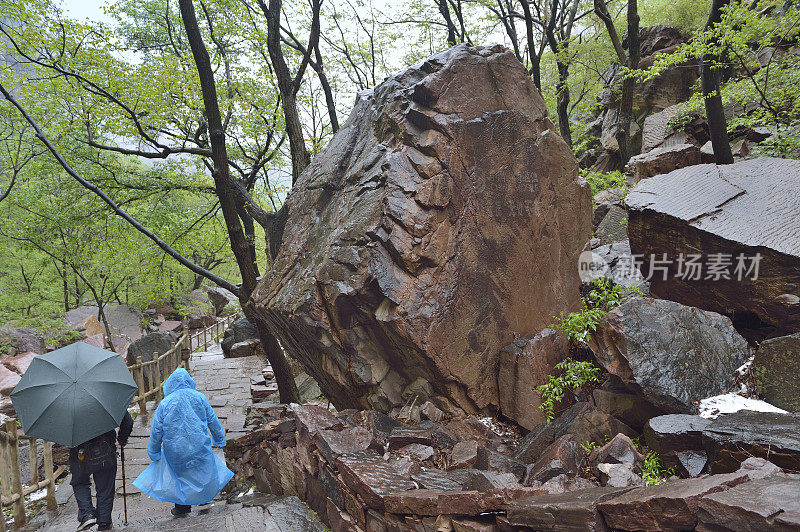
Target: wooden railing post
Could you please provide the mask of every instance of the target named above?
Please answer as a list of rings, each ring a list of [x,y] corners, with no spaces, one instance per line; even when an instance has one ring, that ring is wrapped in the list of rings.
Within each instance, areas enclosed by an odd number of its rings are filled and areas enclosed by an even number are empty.
[[[38,451],[36,441],[38,441],[34,438],[29,438],[29,456],[30,464],[31,480],[31,484],[37,484],[39,480],[38,463]]]
[[[2,463],[0,469],[0,495],[7,500],[11,497],[11,473],[9,453],[8,449],[9,445],[7,439],[2,439],[0,442],[0,460]],[[4,515],[0,521],[0,532],[6,532],[5,518]]]
[[[161,391],[162,385],[162,377],[161,364],[159,360],[160,354],[154,351],[153,356],[153,369],[155,377],[154,382],[154,388],[158,390],[155,394],[154,400],[157,404],[163,396],[163,391]]]
[[[187,333],[186,341],[187,345],[186,352],[182,354],[182,363],[184,368],[189,372],[189,359],[191,356],[192,351],[191,346],[191,338]]]
[[[141,356],[137,356],[136,363],[135,380],[139,390],[138,394],[139,398],[139,405],[140,415],[143,421],[147,421],[148,417],[146,402],[146,387],[144,379],[143,362]]]
[[[55,493],[56,489],[53,464],[52,451],[52,442],[43,439],[43,447],[45,474],[48,481],[46,498],[47,504],[47,510],[54,511],[58,509],[58,505],[56,500]]]
[[[15,528],[21,528],[26,522],[25,505],[20,471],[18,441],[17,419],[10,419],[6,421],[6,429],[9,436],[9,453],[11,472],[11,485],[13,494],[18,494],[19,498],[13,503],[13,513]]]
[[[205,328],[202,330],[203,338],[203,349],[205,352],[208,348],[207,332],[207,328]]]

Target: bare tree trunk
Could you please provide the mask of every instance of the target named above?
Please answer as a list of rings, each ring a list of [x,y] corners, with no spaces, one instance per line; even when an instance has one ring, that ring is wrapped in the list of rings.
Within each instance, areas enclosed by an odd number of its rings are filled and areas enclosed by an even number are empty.
[[[437,6],[446,24],[448,33],[447,41],[450,46],[454,46],[458,44],[457,33],[457,29],[452,20],[447,2],[447,0],[437,0]]]
[[[320,4],[319,0],[313,0],[312,4],[313,12],[312,29],[307,50],[297,74],[293,77],[286,63],[281,45],[281,34],[280,21],[282,5],[282,0],[269,0],[269,5],[265,4],[263,0],[259,0],[259,5],[267,20],[267,47],[277,80],[283,108],[286,133],[289,139],[292,168],[292,185],[296,182],[302,172],[310,162],[310,155],[306,147],[298,111],[296,96],[312,51],[316,48],[319,36],[319,14]]]
[[[627,75],[622,81],[622,91],[619,109],[619,125],[616,135],[619,151],[621,165],[624,167],[632,154],[633,150],[630,132],[633,112],[633,95],[635,87],[635,80]],[[639,21],[637,0],[629,0],[627,16],[628,30],[628,48],[627,61],[629,69],[634,70],[638,68],[639,56]]]
[[[534,23],[528,0],[519,0],[523,12],[526,29],[526,37],[530,64],[529,71],[537,88],[541,91],[541,75],[540,58],[538,54],[533,32],[533,27]]]
[[[331,86],[324,70],[323,59],[318,46],[315,52],[316,56],[316,59],[312,66],[317,73],[321,85],[324,93],[332,131],[334,134],[339,130],[339,126],[337,114]]]
[[[224,131],[220,114],[214,77],[208,53],[199,30],[192,0],[179,0],[181,14],[196,65],[201,84],[212,151],[213,175],[216,190],[234,254],[242,276],[242,286],[239,292],[239,299],[243,309],[247,302],[256,287],[256,270],[244,232],[238,218],[235,199],[232,189]],[[279,387],[281,402],[297,402],[298,392],[283,353],[280,349],[266,351]],[[274,345],[276,341],[263,320],[259,320],[255,324],[258,329],[261,343],[265,347]]]
[[[569,103],[570,99],[569,90],[567,83],[568,75],[568,66],[560,61],[557,61],[559,76],[557,87],[557,111],[558,123],[561,136],[571,148],[572,144],[571,132],[569,120]]]
[[[556,16],[559,4],[558,0],[553,0],[551,7],[551,11],[550,18],[545,30],[546,37],[552,52],[556,57],[556,61],[559,77],[557,85],[557,113],[559,130],[562,137],[570,147],[572,146],[571,131],[569,121],[569,103],[570,97],[567,82],[569,73],[568,70],[569,66],[563,59],[558,57],[560,52],[566,52],[567,46],[567,40],[563,39],[560,44],[556,39],[555,32]]]
[[[716,164],[730,164],[734,162],[727,130],[727,124],[720,92],[719,71],[713,67],[719,62],[719,58],[711,53],[703,56],[701,71],[701,83],[710,135]],[[708,20],[705,26],[706,31],[711,30],[721,19],[722,7],[729,4],[731,0],[713,0]]]

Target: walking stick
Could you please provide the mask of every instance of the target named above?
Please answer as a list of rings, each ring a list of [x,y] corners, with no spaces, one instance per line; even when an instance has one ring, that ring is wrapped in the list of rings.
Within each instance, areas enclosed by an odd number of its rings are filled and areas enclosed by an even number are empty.
[[[122,473],[123,502],[124,510],[124,525],[127,526],[128,525],[128,521],[126,493],[126,484],[125,461],[124,446],[120,446],[120,450]]]

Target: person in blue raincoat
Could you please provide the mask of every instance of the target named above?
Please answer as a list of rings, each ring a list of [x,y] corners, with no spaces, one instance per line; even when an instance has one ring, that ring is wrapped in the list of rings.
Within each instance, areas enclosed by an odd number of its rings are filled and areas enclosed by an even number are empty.
[[[192,505],[209,504],[234,475],[220,459],[215,456],[212,447],[224,447],[226,443],[223,429],[207,398],[195,389],[196,383],[184,368],[177,368],[163,384],[164,398],[159,404],[153,416],[147,453],[153,462],[138,477],[133,484],[144,493],[156,499],[176,504],[171,513],[176,516],[188,514]]]

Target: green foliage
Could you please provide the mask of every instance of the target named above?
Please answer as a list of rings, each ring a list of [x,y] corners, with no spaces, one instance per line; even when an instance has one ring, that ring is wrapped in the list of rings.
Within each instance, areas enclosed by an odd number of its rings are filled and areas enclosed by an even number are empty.
[[[599,382],[600,369],[591,362],[585,361],[576,361],[569,358],[555,365],[555,369],[562,373],[558,376],[548,375],[548,382],[537,387],[542,401],[539,408],[545,415],[547,423],[553,419],[556,404],[561,401],[566,391],[576,393],[588,385]]]
[[[589,308],[583,300],[581,311],[564,314],[557,318],[554,327],[574,342],[579,342],[586,341],[596,329],[606,312],[606,311],[600,308]]]
[[[659,455],[656,451],[648,451],[645,455],[641,476],[647,485],[656,485],[664,483],[671,476],[675,474],[674,468],[665,468]]]
[[[601,446],[599,444],[595,442],[590,440],[591,441],[587,441],[580,444],[584,452],[588,455],[594,450]]]
[[[593,171],[588,169],[582,169],[578,172],[590,185],[593,196],[601,191],[611,189],[620,189],[626,193],[627,189],[626,177],[623,173],[617,170],[608,172]]]
[[[711,4],[711,0],[647,0],[639,3],[640,26],[645,27],[660,24],[668,24],[677,27],[687,34],[700,30],[706,22]]]
[[[608,278],[599,278],[592,282],[593,287],[581,302],[581,310],[557,317],[553,327],[566,336],[573,342],[582,342],[587,340],[595,330],[606,313],[632,297],[641,296],[641,292],[636,288],[626,288],[615,284]]]
[[[711,68],[724,69],[731,74],[722,85],[720,92],[726,111],[729,132],[762,126],[776,127],[779,133],[765,144],[757,154],[800,157],[797,147],[800,136],[796,127],[800,116],[800,57],[796,54],[787,53],[786,48],[800,37],[800,7],[797,3],[780,0],[765,0],[758,2],[758,9],[751,9],[751,3],[732,2],[724,8],[721,22],[710,30],[697,31],[688,42],[671,54],[663,54],[657,58],[652,67],[635,73],[638,80],[651,79],[668,68],[705,57],[714,56],[724,58]],[[682,105],[681,113],[670,122],[673,129],[679,129],[695,116],[705,116],[703,94],[698,89],[689,101]]]

